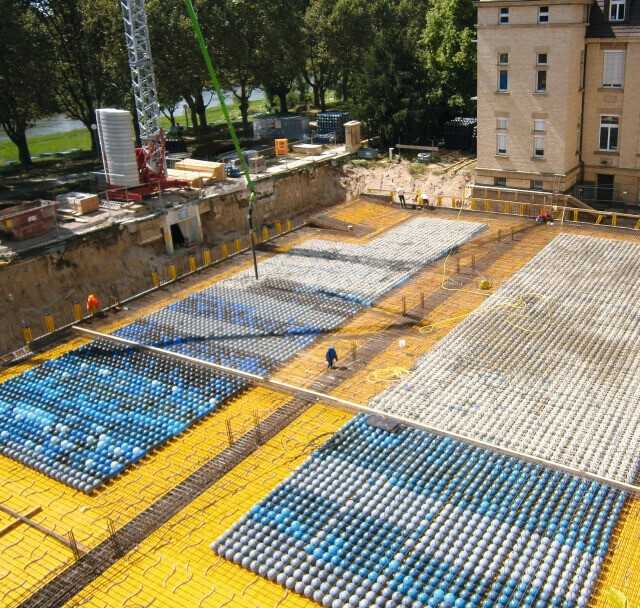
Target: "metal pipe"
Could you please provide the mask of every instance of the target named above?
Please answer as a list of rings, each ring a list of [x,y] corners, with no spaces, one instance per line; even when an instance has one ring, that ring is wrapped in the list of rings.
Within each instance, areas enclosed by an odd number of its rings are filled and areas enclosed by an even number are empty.
[[[504,447],[428,424],[376,410],[370,407],[310,389],[296,386],[266,377],[169,351],[130,340],[76,326],[72,329],[80,334],[149,352],[193,365],[245,379],[257,385],[316,401],[321,401],[354,412],[379,417],[398,424],[415,428],[441,436],[448,437],[467,444],[507,456],[514,457],[532,464],[539,465],[591,481],[595,481],[622,491],[640,495],[640,486],[627,483],[597,475],[592,473]]]

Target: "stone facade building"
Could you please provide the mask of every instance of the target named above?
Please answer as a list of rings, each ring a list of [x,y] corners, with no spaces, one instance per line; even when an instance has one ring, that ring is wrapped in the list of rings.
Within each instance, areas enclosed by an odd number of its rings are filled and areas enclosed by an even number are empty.
[[[478,0],[478,159],[476,184],[556,192],[574,191],[580,198],[622,201],[629,204],[640,204],[640,0],[482,0]]]

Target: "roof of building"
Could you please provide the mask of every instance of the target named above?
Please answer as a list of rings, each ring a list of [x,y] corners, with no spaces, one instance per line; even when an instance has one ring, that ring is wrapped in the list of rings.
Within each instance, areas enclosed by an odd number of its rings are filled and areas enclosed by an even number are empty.
[[[626,16],[625,20],[619,23],[613,23],[609,21],[608,15],[610,0],[595,0],[592,6],[590,14],[590,21],[587,31],[587,37],[604,38],[627,37],[629,36],[640,37],[640,0],[627,0],[626,12]]]

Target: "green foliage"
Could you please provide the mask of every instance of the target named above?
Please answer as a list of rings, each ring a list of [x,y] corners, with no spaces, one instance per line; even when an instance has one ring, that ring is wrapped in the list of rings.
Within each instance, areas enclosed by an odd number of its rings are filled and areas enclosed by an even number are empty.
[[[56,66],[49,76],[53,79],[57,104],[69,116],[83,122],[90,131],[92,139],[92,148],[96,153],[98,148],[97,135],[91,128],[95,121],[95,110],[100,107],[123,106],[127,103],[127,94],[130,88],[130,80],[119,3],[108,0],[32,0],[26,3],[32,7],[35,15],[47,35],[50,55]]]
[[[52,99],[49,73],[52,67],[49,57],[46,38],[29,7],[15,0],[0,0],[0,79],[0,124],[16,147],[22,164],[26,166],[30,165],[31,160],[26,138],[26,129],[32,125],[36,119],[56,109]]]
[[[423,63],[419,58],[418,47],[419,35],[425,24],[424,20],[428,3],[424,0],[394,2],[390,0],[370,0],[368,23],[372,25],[367,47],[361,50],[359,70],[353,73],[352,91],[356,108],[359,114],[368,121],[371,131],[379,135],[384,146],[397,144],[401,140],[405,143],[419,141],[424,134],[429,118],[429,110],[426,103],[425,92],[427,85]]]
[[[471,97],[475,95],[476,50],[474,41],[475,35],[475,12],[472,0],[433,0],[427,14],[427,23],[420,42],[420,55],[424,63],[431,85],[427,97],[428,104],[438,107],[441,111],[452,110],[456,112],[473,113],[474,109]]]
[[[34,157],[41,155],[55,154],[73,149],[78,149],[87,151],[91,149],[91,138],[89,132],[85,129],[77,129],[75,130],[52,134],[32,137],[29,138],[29,148]],[[9,142],[0,142],[0,166],[19,159],[16,147]]]

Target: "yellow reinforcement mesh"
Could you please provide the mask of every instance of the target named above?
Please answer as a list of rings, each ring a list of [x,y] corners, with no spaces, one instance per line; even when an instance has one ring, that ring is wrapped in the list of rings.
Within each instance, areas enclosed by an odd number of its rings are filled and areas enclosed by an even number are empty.
[[[629,501],[622,513],[621,522],[613,537],[610,550],[605,562],[596,593],[593,598],[591,604],[594,608],[640,608],[640,498],[636,498]],[[615,590],[621,592],[627,601],[627,606],[620,606],[607,597],[609,590]]]
[[[485,299],[483,295],[454,287],[466,275],[477,279],[480,273],[469,265],[470,254],[477,255],[477,264],[487,263],[483,272],[496,286],[508,278],[560,232],[591,233],[598,229],[546,227],[519,235],[514,245],[507,236],[511,226],[517,225],[518,218],[474,215],[469,218],[490,224],[490,235],[502,229],[503,242],[478,246],[471,244],[462,249],[460,275],[454,257],[448,261],[449,291],[442,291],[442,263],[426,270],[375,307],[359,315],[333,335],[321,338],[282,369],[277,376],[294,384],[309,385],[325,370],[324,353],[330,341],[336,346],[340,355],[339,365],[350,368],[350,375],[333,394],[363,403],[389,385],[393,376],[411,368],[418,356],[427,351]],[[254,426],[254,411],[262,419],[285,402],[287,397],[272,391],[253,389],[136,466],[93,497],[87,497],[8,459],[0,457],[0,502],[22,513],[39,506],[44,510],[33,519],[63,534],[72,529],[77,541],[89,548],[106,538],[111,523],[116,530],[227,445],[226,419],[231,419],[234,435],[239,436]],[[0,606],[10,606],[29,595],[74,559],[68,548],[36,531],[22,525],[0,538]],[[208,276],[188,287],[170,294],[159,292],[147,306],[137,307],[112,322],[93,326],[101,330],[113,329],[206,286],[246,265],[237,263],[212,277]],[[417,322],[401,317],[403,296],[408,310],[419,309],[422,299],[426,299],[426,311]],[[362,348],[385,339],[379,353],[364,366],[360,364]],[[44,355],[40,359],[55,357],[85,342],[77,339]],[[141,606],[137,598],[114,600],[114,605]],[[233,592],[241,597],[249,581],[241,577]],[[640,571],[636,560],[631,567],[632,576],[627,588],[631,588]],[[0,530],[11,522],[10,518],[0,515]],[[612,233],[608,238],[626,238],[624,233]],[[277,587],[277,602],[283,599],[283,592]],[[316,435],[305,434],[307,442]],[[248,592],[262,583],[254,582]],[[175,542],[182,542],[176,531]],[[636,532],[633,541],[640,545]],[[433,327],[423,331],[431,323]]]
[[[350,418],[349,414],[321,405],[315,405],[244,461],[176,516],[71,600],[66,606],[118,607],[133,606],[148,606],[174,608],[178,606],[200,607],[277,608],[311,607],[315,604],[216,556],[210,548],[210,544],[280,483],[315,449],[324,442]]]

